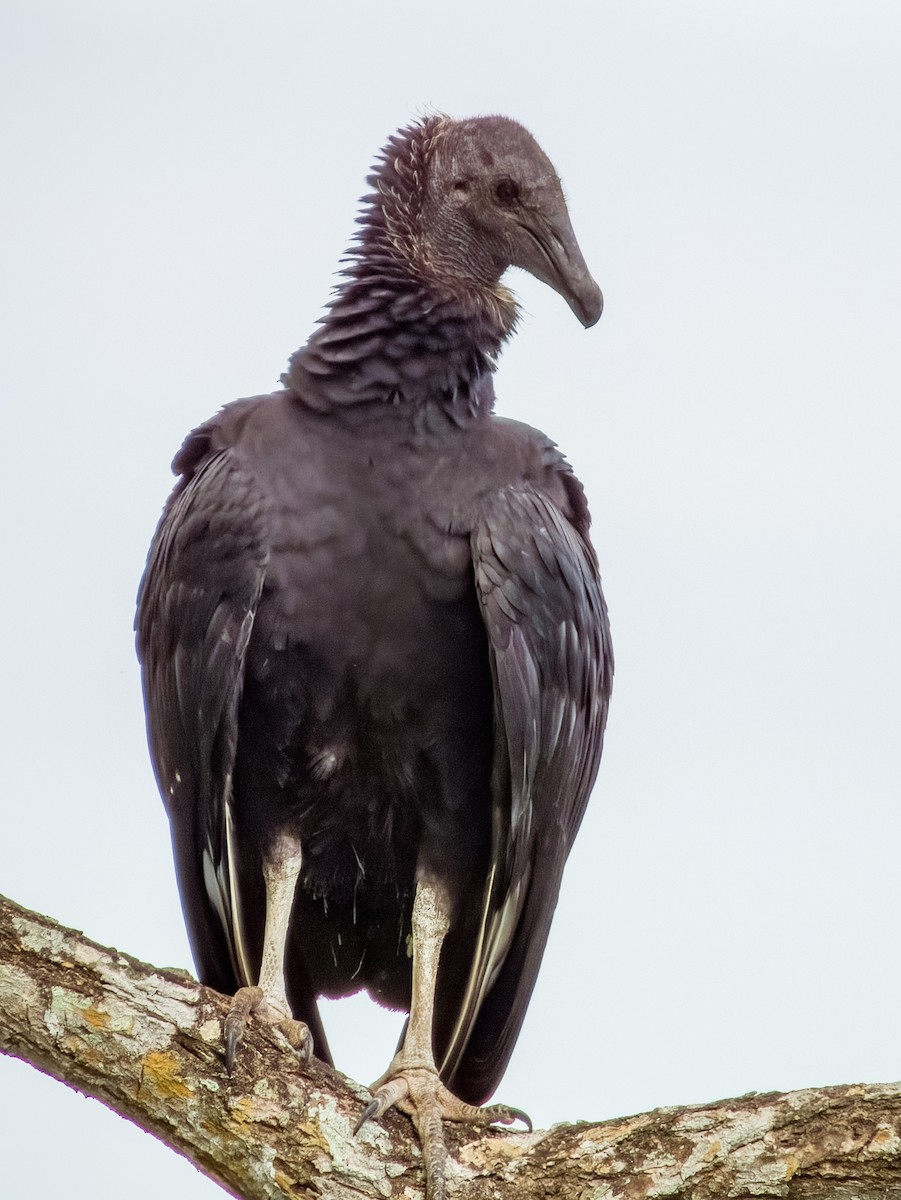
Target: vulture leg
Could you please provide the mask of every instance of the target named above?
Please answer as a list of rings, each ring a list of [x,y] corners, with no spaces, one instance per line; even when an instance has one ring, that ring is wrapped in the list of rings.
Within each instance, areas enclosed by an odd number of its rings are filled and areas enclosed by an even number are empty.
[[[250,1014],[272,1025],[305,1063],[312,1055],[312,1038],[306,1023],[292,1018],[285,985],[285,947],[296,887],[302,863],[300,842],[285,832],[275,836],[263,860],[266,908],[263,946],[258,986],[244,986],[236,992],[225,1022],[224,1032],[227,1068],[231,1074],[237,1049]]]
[[[422,1143],[428,1200],[446,1200],[446,1149],[442,1125],[442,1119],[486,1125],[493,1123],[510,1124],[519,1119],[531,1127],[528,1117],[520,1111],[503,1105],[494,1105],[480,1108],[463,1102],[450,1092],[440,1080],[433,1053],[432,1034],[436,980],[441,948],[449,927],[450,905],[446,890],[430,881],[422,881],[417,885],[412,914],[412,995],[409,1021],[403,1043],[383,1076],[372,1085],[373,1099],[364,1111],[357,1125],[357,1131],[368,1119],[380,1117],[394,1105],[411,1116]]]

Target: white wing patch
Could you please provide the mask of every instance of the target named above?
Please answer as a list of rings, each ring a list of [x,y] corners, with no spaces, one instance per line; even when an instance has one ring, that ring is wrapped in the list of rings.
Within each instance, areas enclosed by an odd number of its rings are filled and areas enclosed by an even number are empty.
[[[204,884],[208,898],[221,923],[231,954],[233,965],[240,982],[246,986],[255,982],[255,975],[252,971],[243,931],[240,900],[236,885],[237,867],[237,840],[231,806],[231,774],[226,779],[225,817],[225,857],[216,864],[212,845],[208,839],[202,854],[202,868]]]
[[[227,778],[225,810],[226,822],[226,844],[228,867],[229,892],[232,916],[232,927],[234,942],[234,950],[239,977],[245,984],[251,984],[257,981],[251,969],[243,932],[243,925],[240,898],[236,888],[237,866],[237,844],[231,804],[231,772]]]
[[[527,872],[507,894],[501,906],[491,914],[491,895],[497,867],[492,867],[486,886],[482,922],[475,945],[473,958],[474,968],[470,974],[460,1007],[458,1016],[440,1067],[442,1073],[459,1058],[472,1031],[474,1017],[496,980],[510,948],[518,923],[531,872]]]
[[[207,895],[222,925],[223,929],[227,931],[229,927],[229,916],[226,907],[228,903],[228,886],[223,866],[220,862],[218,869],[213,865],[213,859],[210,847],[208,843],[203,850],[202,859],[202,869],[204,883]]]

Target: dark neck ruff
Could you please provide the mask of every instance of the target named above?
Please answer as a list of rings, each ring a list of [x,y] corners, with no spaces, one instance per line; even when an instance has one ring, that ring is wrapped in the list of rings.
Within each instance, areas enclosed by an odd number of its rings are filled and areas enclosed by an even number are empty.
[[[482,287],[440,275],[423,262],[418,240],[422,181],[436,143],[449,122],[447,117],[433,117],[392,137],[368,182],[375,190],[365,198],[357,240],[348,253],[343,281],[310,340],[293,355],[282,381],[304,405],[322,411],[363,403],[438,405],[455,421],[466,421],[491,411],[494,399],[492,377],[499,351],[515,325],[517,307],[509,293],[500,286]]]

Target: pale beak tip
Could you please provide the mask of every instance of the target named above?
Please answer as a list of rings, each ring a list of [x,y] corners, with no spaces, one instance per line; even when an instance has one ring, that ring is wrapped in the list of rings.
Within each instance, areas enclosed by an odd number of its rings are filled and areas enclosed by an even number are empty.
[[[590,328],[598,322],[603,312],[603,296],[601,290],[594,281],[590,280],[585,287],[573,292],[568,298],[572,309],[586,329]]]

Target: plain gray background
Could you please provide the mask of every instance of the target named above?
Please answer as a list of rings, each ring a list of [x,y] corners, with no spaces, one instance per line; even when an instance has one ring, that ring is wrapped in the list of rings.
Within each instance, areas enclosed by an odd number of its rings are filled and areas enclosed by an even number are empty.
[[[607,296],[602,323],[585,333],[559,297],[526,276],[513,278],[525,315],[497,376],[500,411],[540,426],[559,441],[587,486],[614,629],[618,668],[605,762],[567,877],[542,975],[513,1063],[498,1094],[543,1125],[770,1089],[899,1077],[898,816],[901,573],[899,569],[901,8],[895,3],[770,0],[419,4],[7,1],[0,12],[2,147],[2,613],[0,890],[156,964],[190,965],[170,862],[166,824],[147,759],[131,626],[135,591],[181,437],[225,401],[270,388],[326,301],[373,155],[393,130],[422,111],[503,112],[530,126],[562,174],[584,255]],[[214,1196],[219,1190],[139,1131],[18,1063],[0,1059],[5,1189],[19,1196],[113,1197]],[[399,1022],[360,999],[325,1014],[340,1066],[365,1082],[390,1060]]]

